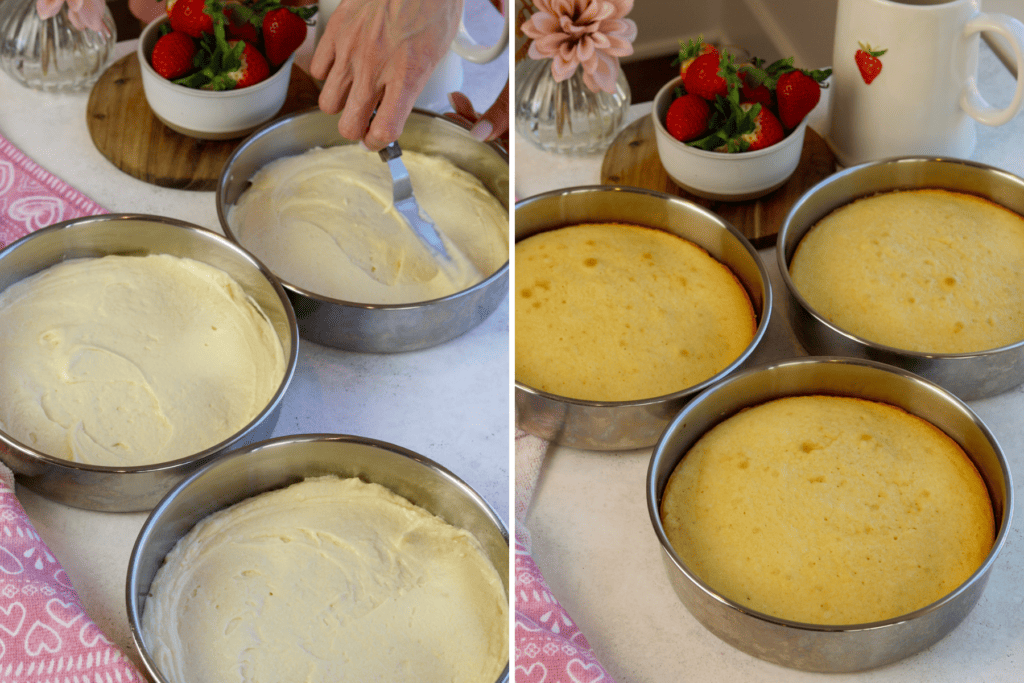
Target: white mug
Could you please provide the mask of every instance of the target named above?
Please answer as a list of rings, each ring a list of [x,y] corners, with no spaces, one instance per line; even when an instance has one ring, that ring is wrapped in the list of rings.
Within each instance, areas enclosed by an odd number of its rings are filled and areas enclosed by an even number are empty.
[[[980,12],[980,0],[839,0],[835,32],[831,84],[832,117],[829,138],[832,147],[843,167],[891,156],[928,155],[966,158],[973,152],[976,142],[975,120],[990,126],[999,126],[1012,119],[1024,104],[1024,24],[1010,16]],[[1001,109],[992,108],[978,92],[977,79],[979,40],[981,31],[989,31],[1005,38],[1011,45],[1017,64],[1016,89],[1009,105]],[[873,57],[868,53],[885,51]]]
[[[506,8],[502,33],[493,46],[478,45],[467,30],[462,16],[459,21],[458,32],[449,50],[441,59],[415,103],[416,107],[436,111],[441,111],[450,107],[447,98],[448,93],[456,91],[462,86],[463,70],[460,58],[476,64],[486,64],[496,59],[505,51],[509,38],[509,13]],[[314,47],[319,43],[328,20],[341,0],[319,0]]]

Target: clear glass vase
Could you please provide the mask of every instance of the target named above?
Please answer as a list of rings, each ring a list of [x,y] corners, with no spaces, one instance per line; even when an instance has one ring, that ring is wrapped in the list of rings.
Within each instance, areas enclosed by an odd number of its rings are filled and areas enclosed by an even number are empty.
[[[45,91],[80,91],[91,87],[106,68],[116,43],[116,27],[109,8],[105,9],[104,22],[108,29],[108,36],[89,29],[79,31],[69,20],[66,3],[54,17],[44,20],[38,16],[35,0],[0,0],[0,67],[13,78],[28,87]]]
[[[557,153],[582,154],[597,152],[605,149],[622,129],[631,101],[631,93],[624,75],[620,69],[615,93],[593,92],[583,83],[583,68],[578,68],[570,78],[557,83],[551,72],[551,60],[535,60],[525,59],[516,65],[515,108],[515,126],[517,133],[543,149]]]

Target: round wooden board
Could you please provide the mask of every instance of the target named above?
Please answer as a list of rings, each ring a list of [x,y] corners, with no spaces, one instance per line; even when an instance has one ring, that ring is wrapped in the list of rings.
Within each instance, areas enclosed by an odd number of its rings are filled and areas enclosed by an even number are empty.
[[[650,116],[646,116],[627,126],[616,138],[605,153],[601,171],[601,184],[623,185],[659,191],[688,199],[713,211],[731,223],[759,249],[774,246],[777,234],[785,217],[800,196],[816,183],[835,172],[837,159],[824,141],[813,129],[807,128],[800,163],[793,175],[782,187],[758,199],[736,202],[715,201],[698,197],[677,186],[666,173],[660,161],[655,140],[653,123]]]
[[[244,137],[228,140],[201,140],[183,135],[167,127],[152,112],[145,97],[137,54],[131,53],[110,66],[93,87],[87,104],[87,125],[95,146],[115,166],[131,176],[158,186],[185,190],[214,191],[224,164]],[[287,98],[278,116],[316,106],[319,94],[317,83],[299,67],[293,66]]]

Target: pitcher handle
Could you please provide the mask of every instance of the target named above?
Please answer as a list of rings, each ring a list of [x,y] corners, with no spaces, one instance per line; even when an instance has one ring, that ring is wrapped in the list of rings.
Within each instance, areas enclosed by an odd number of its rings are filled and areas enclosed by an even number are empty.
[[[509,14],[506,0],[505,5],[503,30],[501,36],[493,46],[482,46],[476,43],[465,28],[464,17],[460,17],[458,32],[452,44],[452,51],[468,61],[478,64],[484,64],[495,60],[505,49],[508,44],[509,36]],[[463,7],[463,16],[466,11]]]
[[[1010,44],[1016,59],[1017,70],[1016,87],[1013,98],[1007,107],[998,109],[989,105],[978,90],[976,75],[971,75],[968,79],[960,99],[961,108],[979,122],[991,126],[1003,125],[1012,119],[1021,109],[1024,104],[1024,25],[1018,20],[1007,15],[982,13],[976,16],[965,25],[963,37],[983,31],[990,31],[1005,38]]]

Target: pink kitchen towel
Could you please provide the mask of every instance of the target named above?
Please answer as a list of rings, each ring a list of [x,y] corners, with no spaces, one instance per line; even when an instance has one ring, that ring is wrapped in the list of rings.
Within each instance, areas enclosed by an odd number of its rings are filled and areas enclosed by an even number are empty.
[[[517,429],[515,437],[515,497],[516,531],[514,591],[515,608],[514,679],[517,683],[615,683],[596,657],[589,643],[572,618],[553,594],[530,552],[530,537],[524,521],[542,471],[543,460],[549,448],[548,442]]]
[[[145,679],[119,649],[109,641],[85,612],[78,595],[60,564],[37,533],[15,495],[13,473],[0,463],[0,681],[10,683],[146,683]]]
[[[515,682],[520,683],[615,683],[596,658],[588,642],[573,620],[550,591],[540,571],[529,552],[527,535],[517,530],[515,554]]]
[[[146,683],[145,679],[117,647],[110,642],[86,613],[68,576],[36,531],[15,494],[14,476],[6,466],[0,464],[0,682],[5,683]],[[81,216],[106,213],[102,207],[38,165],[5,138],[0,135],[0,248],[42,227]]]
[[[105,209],[60,179],[42,168],[0,134],[0,248],[34,231],[52,224],[82,216],[106,213]]]

